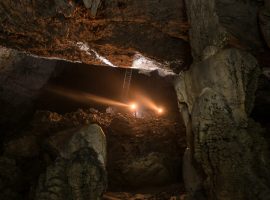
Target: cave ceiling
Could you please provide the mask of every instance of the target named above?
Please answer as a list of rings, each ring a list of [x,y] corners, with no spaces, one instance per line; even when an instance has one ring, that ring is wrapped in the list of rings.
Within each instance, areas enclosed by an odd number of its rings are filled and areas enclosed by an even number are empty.
[[[193,37],[194,33],[188,34],[189,28],[185,4],[184,0],[58,0],[1,0],[0,5],[0,44],[5,47],[14,49],[38,56],[62,59],[96,65],[108,65],[114,67],[130,67],[149,70],[162,69],[173,74],[188,68],[192,62],[189,36]],[[238,1],[216,0],[216,13],[222,26],[220,29],[226,29],[226,39],[229,46],[247,50],[255,54],[262,51],[265,46],[258,24],[258,13],[262,6],[262,2],[258,0]],[[193,56],[196,60],[198,52],[202,52],[205,45],[212,35],[207,35],[203,29],[197,23],[199,38],[205,38],[202,43],[196,46],[192,43]],[[261,31],[265,34],[265,40],[268,41],[268,31],[267,27]],[[267,16],[261,14],[260,20],[267,21]],[[213,32],[218,29],[213,27]],[[207,20],[212,21],[205,16]]]
[[[176,72],[187,67],[190,62],[190,48],[188,42],[188,27],[187,18],[185,12],[184,0],[138,0],[134,1],[128,0],[86,0],[82,1],[54,0],[47,1],[37,0],[33,1],[25,0],[4,0],[0,2],[0,45],[44,57],[55,57],[57,58],[97,65],[110,65],[114,67],[132,67],[136,68],[138,64],[154,65],[165,68],[169,66],[172,71]]]

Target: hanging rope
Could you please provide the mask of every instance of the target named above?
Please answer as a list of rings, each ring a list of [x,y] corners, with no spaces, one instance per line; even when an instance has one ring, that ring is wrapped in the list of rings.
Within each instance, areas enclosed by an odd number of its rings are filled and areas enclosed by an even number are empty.
[[[130,86],[132,75],[132,70],[131,68],[127,68],[125,72],[124,83],[123,81],[123,86],[122,90],[123,88],[122,97],[124,101],[125,99],[125,102],[128,98]]]

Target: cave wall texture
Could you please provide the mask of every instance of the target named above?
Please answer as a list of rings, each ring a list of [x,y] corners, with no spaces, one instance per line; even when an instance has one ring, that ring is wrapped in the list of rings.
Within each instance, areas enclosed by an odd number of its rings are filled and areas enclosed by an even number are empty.
[[[268,67],[269,53],[261,58],[261,53],[270,47],[270,0],[185,0],[140,0],[136,1],[126,0],[85,0],[81,1],[65,0],[36,1],[20,0],[2,0],[0,4],[0,42],[2,46],[0,53],[1,108],[1,112],[9,114],[18,109],[22,101],[31,103],[33,97],[54,72],[55,61],[31,56],[26,53],[47,57],[53,57],[103,66],[105,57],[113,66],[130,67],[138,55],[152,59],[160,63],[159,67],[172,69],[175,73],[186,70],[180,73],[175,84],[180,110],[182,112],[187,129],[187,140],[188,146],[184,158],[184,176],[188,197],[193,200],[201,199],[220,200],[239,200],[270,199],[270,179],[268,146],[263,138],[264,130],[249,117],[253,107],[258,78],[261,73],[260,68]],[[85,158],[85,153],[92,154],[86,143],[86,149],[80,150],[68,158],[60,157],[51,168],[47,168],[47,174],[40,178],[36,199],[55,199],[46,193],[54,183],[47,181],[63,173],[64,187],[74,187],[73,192],[83,182],[90,183],[77,177],[78,173],[92,174],[88,171],[84,172],[85,166],[92,166],[94,171],[103,169],[95,155],[91,162]],[[100,177],[98,196],[102,192],[106,181]],[[76,193],[74,198],[83,199],[89,191]],[[79,166],[83,163],[82,171],[74,172],[73,164]],[[78,183],[68,183],[68,176],[74,176]],[[8,166],[13,165],[12,161],[1,159],[0,161]],[[61,193],[59,198],[64,199],[60,188],[53,188]],[[193,64],[189,67],[192,52]],[[2,119],[11,119],[6,114]],[[16,175],[18,171],[9,173]],[[15,49],[9,50],[4,47]]]
[[[6,47],[1,47],[0,50],[0,106],[1,110],[0,119],[0,126],[1,128],[13,125],[17,122],[21,120],[28,115],[31,110],[33,106],[33,102],[38,95],[40,90],[55,73],[56,75],[56,68],[55,68],[57,61],[53,60],[39,58],[27,55],[18,51],[5,48]]]
[[[261,73],[260,68],[254,55],[262,50],[269,39],[269,20],[267,20],[268,2],[263,5],[261,1],[195,0],[186,0],[187,11],[190,24],[190,42],[194,61],[189,70],[180,74],[175,84],[179,102],[180,112],[182,112],[187,129],[187,141],[188,145],[184,158],[184,180],[190,199],[207,199],[230,200],[266,199],[270,199],[269,158],[269,148],[263,136],[263,129],[249,117],[253,107],[258,78]],[[263,34],[260,36],[260,28]]]
[[[62,0],[57,0],[45,1],[40,0],[34,1],[23,0],[19,1],[13,0],[5,0],[0,2],[0,41],[2,45],[44,56],[64,58],[70,60],[78,60],[90,64],[98,65],[103,64],[98,58],[101,56],[109,60],[114,66],[127,67],[131,66],[136,55],[142,55],[160,62],[165,68],[170,66],[178,71],[188,65],[190,58],[190,52],[187,40],[187,35],[188,27],[183,0],[140,0],[136,1],[126,0],[84,0],[84,5],[82,1]]]
[[[53,165],[48,166],[45,173],[40,176],[38,186],[37,186],[34,199],[37,200],[65,200],[63,199],[72,200],[82,200],[93,199],[100,200],[107,186],[107,176],[105,168],[106,154],[106,139],[101,127],[95,124],[91,124],[78,130],[63,132],[62,135],[70,135],[63,138],[69,138],[65,140],[61,137],[60,141],[54,138],[50,142],[52,146],[54,146],[58,156]],[[62,143],[62,145],[56,144],[58,142]],[[55,137],[60,137],[56,135]]]

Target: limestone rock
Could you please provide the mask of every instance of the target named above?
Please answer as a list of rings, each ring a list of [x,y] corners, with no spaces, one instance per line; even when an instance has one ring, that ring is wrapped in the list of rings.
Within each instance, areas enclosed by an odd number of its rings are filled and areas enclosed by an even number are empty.
[[[255,93],[257,86],[257,82],[260,71],[257,63],[254,57],[247,53],[234,49],[227,49],[219,51],[215,54],[200,62],[194,63],[189,71],[181,74],[179,82],[175,83],[179,102],[187,105],[190,113],[192,126],[192,134],[193,142],[191,141],[191,151],[194,151],[194,159],[186,163],[191,164],[196,162],[195,171],[189,170],[185,170],[187,183],[191,188],[189,196],[194,197],[200,190],[200,183],[193,179],[197,174],[200,176],[197,180],[205,176],[202,186],[207,193],[207,199],[229,200],[270,199],[270,187],[268,178],[262,178],[262,173],[268,177],[269,153],[268,148],[262,135],[262,129],[258,125],[248,118],[253,107]],[[198,168],[203,170],[202,174],[198,173]]]
[[[265,177],[268,177],[269,172],[268,167],[269,163],[267,146],[261,135],[260,130],[253,122],[249,122],[251,129],[244,129],[235,124],[236,119],[233,117],[231,108],[224,97],[210,88],[206,88],[195,103],[192,114],[193,128],[195,135],[195,158],[202,166],[207,178],[204,183],[204,186],[208,192],[209,199],[237,199],[241,200],[252,199],[270,199],[269,178],[261,178],[261,174],[265,174]]]
[[[40,176],[38,185],[36,191],[35,200],[60,200],[64,199],[71,200],[66,175],[66,161],[62,159],[58,159],[55,163],[54,165],[48,167],[45,174],[43,174]]]
[[[84,148],[72,154],[71,159],[69,160],[58,158],[54,165],[48,167],[45,174],[40,176],[39,183],[36,191],[36,195],[35,199],[38,200],[84,200],[93,199],[100,200],[102,195],[106,188],[107,182],[106,173],[104,168],[97,158],[97,155],[95,151],[89,148]]]
[[[105,166],[106,164],[106,138],[103,131],[102,131],[101,127],[95,124],[91,124],[93,125],[89,125],[82,128],[76,129],[75,128],[59,132],[49,138],[47,144],[48,148],[55,152],[55,155],[57,155],[67,159],[70,159],[71,155],[75,152],[82,148],[87,147],[91,147],[97,153],[99,161]]]
[[[102,164],[98,159],[96,152],[92,149],[88,148],[89,149],[82,149],[72,155],[72,157],[68,165],[67,172],[68,179],[68,183],[72,191],[72,199],[84,200],[93,199],[97,199],[97,200],[101,199],[102,195],[105,191],[107,184],[107,179],[105,170]]]
[[[183,160],[183,179],[185,184],[186,192],[190,195],[190,199],[204,199],[205,197],[205,195],[203,193],[203,182],[202,178],[197,172],[197,171],[192,164],[193,160],[192,159],[191,150],[188,148],[187,148],[184,155]]]
[[[105,169],[106,155],[106,142],[104,134],[101,128],[96,125],[90,125],[90,126],[83,128],[78,131],[74,130],[68,131],[61,135],[62,140],[54,143],[56,151],[59,151],[58,156],[55,163],[47,168],[46,173],[40,177],[38,186],[36,192],[36,200],[67,200],[65,199],[75,200],[100,199],[107,186],[107,178]]]
[[[260,3],[252,0],[244,1],[216,0],[186,0],[187,12],[191,26],[190,31],[190,42],[192,49],[193,58],[196,60],[201,60],[204,49],[209,46],[214,46],[217,48],[221,49],[230,43],[235,46],[241,46],[246,49],[258,49],[262,48],[262,43],[258,29],[257,14],[260,4]],[[235,38],[237,42],[234,42]]]
[[[95,124],[81,128],[78,132],[75,133],[62,153],[62,156],[68,158],[75,152],[82,148],[87,147],[91,147],[97,153],[99,161],[105,166],[106,164],[106,156],[107,152],[106,147],[106,139],[105,135],[100,126],[99,126]]]
[[[256,59],[247,53],[236,49],[226,49],[207,59],[199,63],[194,63],[189,71],[180,74],[180,77],[176,84],[177,95],[180,102],[187,103],[190,114],[193,108],[193,105],[197,98],[203,90],[203,89],[208,87],[211,88],[225,97],[232,110],[234,118],[240,123],[241,123],[245,120],[247,116],[251,111],[253,106],[254,96],[257,85],[257,78],[260,73]]]

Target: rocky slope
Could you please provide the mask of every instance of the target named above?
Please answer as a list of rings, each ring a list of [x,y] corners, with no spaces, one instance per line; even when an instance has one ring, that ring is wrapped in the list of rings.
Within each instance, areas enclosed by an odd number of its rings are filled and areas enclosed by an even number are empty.
[[[37,112],[30,125],[24,129],[5,139],[3,150],[0,161],[1,174],[0,183],[0,199],[15,199],[19,198],[28,199],[64,199],[68,197],[86,199],[92,195],[94,199],[98,199],[106,187],[106,178],[108,174],[108,191],[150,192],[144,190],[147,188],[160,187],[149,191],[157,196],[176,195],[183,194],[181,170],[182,157],[185,147],[184,126],[175,121],[156,117],[143,119],[135,119],[131,114],[113,114],[101,113],[93,109],[88,109],[62,115],[49,112]],[[171,184],[178,184],[171,188],[160,188]],[[105,136],[99,126],[104,130]],[[89,125],[95,123],[99,125]],[[161,191],[166,192],[161,195]]]

